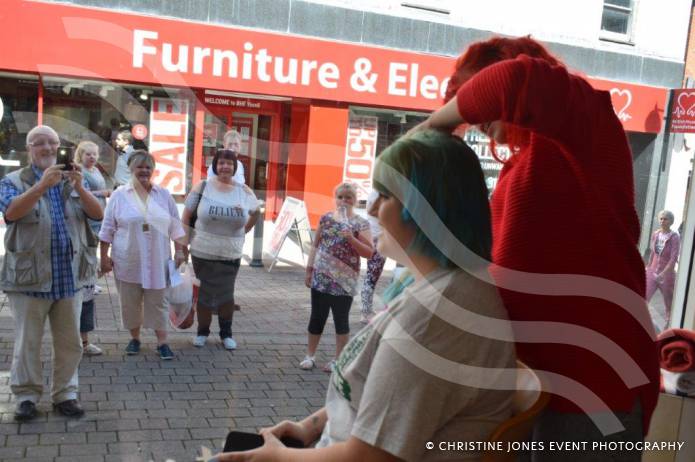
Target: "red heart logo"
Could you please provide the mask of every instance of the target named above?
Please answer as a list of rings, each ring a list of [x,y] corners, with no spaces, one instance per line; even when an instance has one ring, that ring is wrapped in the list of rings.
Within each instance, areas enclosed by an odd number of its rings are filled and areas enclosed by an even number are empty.
[[[691,117],[695,117],[695,92],[683,92],[678,96],[677,103],[677,108],[673,115],[677,118],[679,118],[686,114]]]
[[[616,114],[621,121],[626,121],[632,118],[627,112],[628,107],[631,105],[632,100],[632,96],[631,91],[627,89],[622,89],[614,88],[610,90],[611,98],[614,110]]]

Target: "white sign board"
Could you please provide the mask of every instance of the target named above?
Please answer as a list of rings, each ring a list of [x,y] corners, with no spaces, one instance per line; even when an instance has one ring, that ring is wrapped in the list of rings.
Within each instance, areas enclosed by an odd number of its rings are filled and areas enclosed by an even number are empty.
[[[374,116],[361,116],[351,115],[349,120],[343,178],[343,182],[348,182],[355,183],[358,187],[357,200],[366,200],[368,195],[372,188],[372,181],[373,169],[375,162],[378,128],[378,118]]]
[[[300,240],[305,241],[309,244],[311,243],[311,237],[308,231],[309,222],[306,207],[304,202],[293,197],[287,196],[284,201],[276,221],[272,236],[269,244],[267,248],[267,254],[275,261],[278,257],[284,242],[287,236],[294,226],[299,234]],[[303,241],[300,245],[304,245]]]

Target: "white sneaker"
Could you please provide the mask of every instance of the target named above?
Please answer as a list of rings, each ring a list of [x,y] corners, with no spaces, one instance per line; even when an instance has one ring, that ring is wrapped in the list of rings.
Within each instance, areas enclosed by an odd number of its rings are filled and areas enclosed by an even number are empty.
[[[305,358],[300,362],[299,367],[304,370],[310,370],[314,368],[315,366],[315,357],[305,356]]]
[[[103,288],[100,286],[95,284],[94,289],[94,294],[101,294],[103,292]]]
[[[235,340],[231,337],[228,337],[223,339],[223,344],[225,349],[230,350],[234,350],[237,348],[237,344]]]
[[[83,347],[83,353],[87,356],[96,356],[101,355],[103,354],[103,350],[97,346],[91,343]]]
[[[202,347],[205,345],[207,338],[207,336],[195,336],[192,342],[194,346],[198,347]]]

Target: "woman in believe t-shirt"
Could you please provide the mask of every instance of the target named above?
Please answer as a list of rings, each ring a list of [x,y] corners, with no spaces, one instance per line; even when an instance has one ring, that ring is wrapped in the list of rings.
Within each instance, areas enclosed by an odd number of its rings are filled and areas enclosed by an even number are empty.
[[[229,150],[219,150],[213,161],[213,167],[216,171],[216,176],[195,186],[187,198],[182,219],[191,238],[190,246],[195,274],[201,282],[197,301],[198,319],[198,330],[193,342],[194,346],[203,347],[210,332],[212,314],[218,314],[220,337],[226,349],[233,350],[237,345],[232,336],[232,319],[234,308],[234,287],[242,256],[245,234],[254,226],[259,214],[259,202],[253,193],[247,186],[235,182],[232,178],[238,164],[235,154]],[[197,216],[194,226],[195,230],[191,233],[190,222],[194,210]]]

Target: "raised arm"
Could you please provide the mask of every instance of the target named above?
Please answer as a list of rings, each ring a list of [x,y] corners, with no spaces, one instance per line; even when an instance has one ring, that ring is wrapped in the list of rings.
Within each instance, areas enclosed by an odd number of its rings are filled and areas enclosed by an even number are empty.
[[[41,180],[22,193],[13,198],[7,207],[4,214],[7,221],[17,221],[29,213],[47,190],[51,187],[56,185],[62,181],[62,174],[60,166],[53,166],[45,170]]]
[[[570,131],[582,130],[586,125],[586,121],[595,114],[590,113],[591,104],[589,100],[596,94],[587,82],[576,76],[570,75],[564,67],[552,65],[544,60],[522,56],[515,59],[501,61],[482,70],[469,79],[457,92],[456,97],[432,114],[423,128],[427,127],[450,130],[463,123],[475,125],[495,121],[501,121],[525,128],[559,141],[567,138]]]
[[[373,255],[374,251],[371,235],[369,229],[364,229],[359,231],[359,232],[356,238],[351,231],[344,232],[343,235],[358,254],[360,257],[368,259]]]

